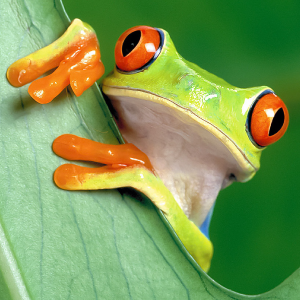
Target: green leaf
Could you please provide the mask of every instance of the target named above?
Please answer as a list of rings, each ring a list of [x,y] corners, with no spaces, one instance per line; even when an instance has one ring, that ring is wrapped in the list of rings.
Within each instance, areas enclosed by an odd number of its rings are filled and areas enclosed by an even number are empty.
[[[17,89],[10,86],[5,77],[7,67],[16,60],[50,43],[63,33],[69,22],[60,1],[6,0],[1,5],[0,33],[1,37],[0,68],[0,154],[0,299],[244,299],[248,297],[226,290],[213,281],[202,271],[185,250],[165,219],[149,200],[131,189],[81,192],[69,192],[58,189],[52,181],[53,171],[64,161],[53,154],[51,145],[54,138],[64,133],[70,133],[108,143],[118,143],[121,138],[98,88],[94,86],[78,98],[66,90],[50,104],[40,106],[30,98],[25,87]],[[253,298],[266,299],[298,299],[300,285],[299,270],[275,291]]]

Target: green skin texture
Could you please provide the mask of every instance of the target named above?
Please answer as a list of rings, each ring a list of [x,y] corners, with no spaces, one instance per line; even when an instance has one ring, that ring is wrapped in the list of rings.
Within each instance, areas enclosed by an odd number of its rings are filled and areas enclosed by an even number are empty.
[[[223,80],[192,63],[187,61],[178,54],[172,41],[168,33],[164,30],[165,36],[165,43],[161,53],[155,61],[146,71],[128,75],[120,73],[116,69],[104,79],[103,85],[120,87],[126,89],[137,89],[152,93],[170,100],[176,104],[191,111],[196,115],[210,123],[231,139],[251,163],[254,168],[253,170],[249,170],[242,181],[245,181],[251,178],[260,166],[260,159],[262,148],[255,145],[250,139],[245,129],[248,113],[251,106],[258,96],[266,90],[272,91],[269,87],[240,88],[234,87]],[[244,101],[248,102],[247,109],[243,109]],[[209,99],[212,94],[215,97]]]

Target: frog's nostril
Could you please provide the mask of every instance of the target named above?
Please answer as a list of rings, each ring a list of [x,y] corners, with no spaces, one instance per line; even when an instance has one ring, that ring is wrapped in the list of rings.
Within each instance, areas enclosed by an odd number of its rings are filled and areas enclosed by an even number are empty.
[[[141,32],[140,29],[129,34],[125,39],[122,46],[122,53],[124,57],[126,56],[136,47],[140,40],[141,36]]]

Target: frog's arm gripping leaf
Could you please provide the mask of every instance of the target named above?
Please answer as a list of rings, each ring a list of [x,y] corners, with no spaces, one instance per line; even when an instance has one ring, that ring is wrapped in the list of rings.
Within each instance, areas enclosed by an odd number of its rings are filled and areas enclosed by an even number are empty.
[[[16,87],[22,86],[30,82],[32,82],[28,90],[33,99],[42,104],[49,103],[65,88],[70,84],[73,91],[78,98],[85,90],[95,83],[104,73],[104,66],[100,59],[99,44],[94,30],[87,24],[76,18],[63,35],[53,43],[17,61],[10,66],[7,71],[7,78],[12,85]],[[37,80],[36,79],[48,71],[56,67],[58,67],[53,73]]]
[[[92,161],[107,164],[107,166],[96,168],[83,167],[71,164],[62,165],[55,171],[54,178],[55,183],[62,189],[71,190],[87,190],[110,189],[126,187],[132,187],[146,195],[165,215],[183,244],[203,270],[208,271],[212,255],[212,244],[201,232],[194,223],[189,220],[183,212],[170,192],[159,178],[154,175],[152,166],[147,156],[132,144],[114,145],[108,145],[85,139],[71,135],[64,135],[57,138],[53,144],[53,149],[56,154],[64,158],[71,160],[77,160]]]
[[[230,291],[220,286],[209,278],[206,274],[203,273],[195,263],[191,260],[191,264],[196,272],[189,272],[185,275],[181,274],[180,282],[182,283],[186,282],[185,289],[189,299],[199,299],[204,297],[206,299],[278,299],[298,299],[300,291],[300,274],[299,270],[278,287],[274,290],[262,295],[252,296],[241,295]],[[115,180],[116,173],[120,172],[118,178],[118,184],[123,183],[128,183],[128,174],[126,170],[132,169],[130,176],[135,176],[137,180],[130,179],[130,186],[133,182],[137,182],[135,188],[143,190],[142,192],[151,197],[153,193],[158,193],[167,198],[171,197],[168,190],[163,190],[165,189],[160,180],[144,167],[140,165],[138,166],[123,168],[115,168],[115,172],[97,172],[95,169],[91,174],[94,179],[98,176],[102,177],[105,176],[110,176],[110,180]],[[39,2],[28,0],[27,5],[31,2],[31,8],[36,7],[37,14],[30,14],[34,17],[30,24],[33,26],[37,26],[36,18],[39,16],[44,20],[46,15],[49,13],[47,3],[52,9],[53,5],[52,1],[48,0],[43,1],[43,5],[39,5]],[[66,16],[60,0],[54,0],[54,9],[59,12],[59,17],[53,18],[55,22],[66,22],[67,18]],[[44,103],[51,101],[52,95],[49,99],[44,99],[41,97],[43,89],[42,90],[38,84],[37,89],[32,89],[33,91],[32,96],[36,95],[39,102]],[[10,293],[13,297],[13,299],[27,299],[27,297],[18,296],[14,298],[14,294],[11,283],[7,286],[11,291]],[[139,182],[142,176],[146,177],[148,182],[154,181],[152,185],[143,186],[145,184]],[[58,65],[58,62],[50,56],[50,69]],[[166,208],[162,202],[160,202],[161,208],[167,212],[168,210],[177,209],[170,205]],[[11,22],[6,18],[6,22],[2,22],[2,27],[8,24],[12,27]],[[41,74],[36,74],[28,80],[28,82],[37,78]],[[61,295],[63,291],[63,285],[58,287],[59,295]],[[22,78],[18,76],[14,84],[15,86],[19,86],[18,80]],[[63,77],[64,81],[63,85],[67,85],[68,78]],[[149,292],[145,289],[144,297],[149,296]],[[29,8],[24,6],[23,11],[27,13]],[[99,185],[104,184],[104,181],[99,181],[95,184]],[[192,282],[192,288],[187,289],[188,284]],[[3,240],[1,237],[0,241],[2,250],[3,247]],[[0,33],[4,33],[8,29],[3,28]],[[89,172],[83,172],[84,176],[89,176]],[[76,277],[71,280],[74,282],[73,286],[75,286]],[[23,278],[23,274],[18,277],[21,281]],[[12,79],[11,75],[8,71],[7,76]],[[170,294],[170,298],[174,299],[174,294]],[[72,54],[69,56],[65,56],[67,61],[70,57]],[[1,256],[1,261],[4,261],[4,256]],[[94,286],[94,292],[99,288]],[[3,286],[2,277],[1,278],[1,287]],[[90,181],[90,184],[92,188],[93,181]],[[187,281],[182,278],[187,276]],[[52,51],[50,46],[46,52],[50,50]],[[27,284],[28,288],[30,284],[28,280]],[[184,252],[188,257],[188,252]],[[124,296],[126,291],[121,294]],[[13,17],[14,20],[19,18]],[[40,30],[40,26],[36,28]],[[101,64],[100,66],[100,72],[101,74]],[[49,84],[51,80],[45,84]],[[68,291],[71,287],[67,287]],[[0,268],[3,272],[3,267]],[[4,5],[7,6],[5,1]],[[14,272],[11,268],[10,271]],[[38,91],[42,91],[39,94]],[[6,272],[2,274],[8,274]],[[10,260],[11,262],[14,258]],[[88,68],[92,68],[92,66]],[[101,170],[105,170],[105,168]],[[76,94],[76,87],[75,92]],[[179,217],[180,219],[180,212]]]

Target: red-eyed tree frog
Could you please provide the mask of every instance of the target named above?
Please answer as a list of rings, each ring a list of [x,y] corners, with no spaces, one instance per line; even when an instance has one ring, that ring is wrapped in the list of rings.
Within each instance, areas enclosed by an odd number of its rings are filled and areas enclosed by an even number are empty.
[[[68,160],[81,160],[98,162],[107,165],[96,168],[91,168],[68,164],[60,166],[54,173],[54,180],[58,187],[68,190],[110,189],[124,187],[133,187],[146,195],[163,212],[187,250],[206,272],[209,268],[214,249],[208,235],[208,228],[216,198],[220,190],[235,181],[246,181],[252,178],[260,166],[259,160],[262,150],[282,137],[287,128],[289,119],[287,108],[280,98],[268,87],[259,87],[244,89],[235,87],[182,58],[177,52],[169,35],[165,30],[144,26],[138,26],[125,31],[117,42],[115,50],[116,67],[103,81],[102,90],[112,103],[114,114],[126,143],[122,145],[107,145],[68,134],[58,137],[53,144],[53,149],[56,154]],[[48,103],[69,84],[76,95],[80,94],[102,76],[104,70],[95,33],[89,26],[76,18],[63,36],[52,44],[16,62],[8,69],[7,77],[14,86],[20,86],[33,81],[29,88],[29,92],[35,100],[41,103]],[[60,66],[52,74],[34,81],[39,76],[56,66]]]

